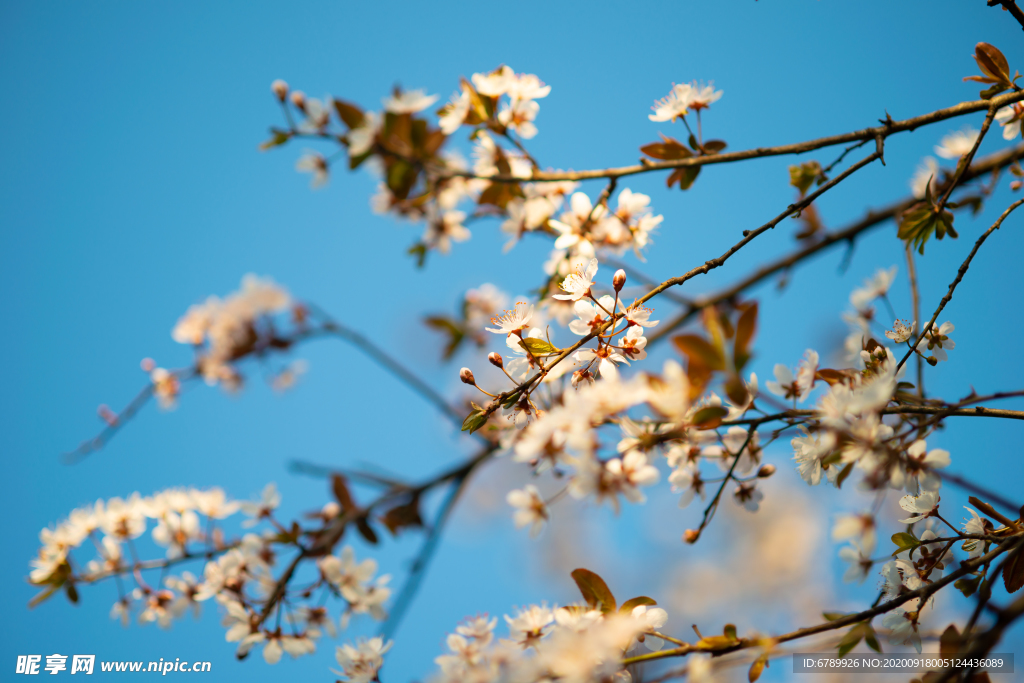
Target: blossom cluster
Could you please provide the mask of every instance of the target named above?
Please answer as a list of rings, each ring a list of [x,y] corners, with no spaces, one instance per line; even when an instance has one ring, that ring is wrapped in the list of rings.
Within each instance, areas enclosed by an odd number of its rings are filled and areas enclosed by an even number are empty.
[[[506,424],[492,426],[500,432],[499,440],[518,462],[528,463],[538,474],[548,470],[567,475],[566,489],[574,498],[592,498],[618,509],[621,498],[637,504],[646,500],[641,489],[657,482],[661,476],[657,464],[663,456],[671,472],[669,479],[685,507],[696,495],[705,495],[700,462],[712,462],[737,481],[734,500],[751,510],[756,510],[763,495],[755,482],[774,470],[761,468],[761,443],[757,432],[737,426],[716,430],[721,421],[741,419],[752,407],[758,391],[756,374],[732,387],[728,400],[692,381],[678,362],[667,361],[661,376],[640,372],[625,380],[618,369],[645,358],[646,330],[659,324],[639,300],[629,306],[618,299],[627,277],[620,269],[613,277],[613,295],[593,295],[599,262],[593,259],[560,282],[557,299],[571,303],[576,317],[567,325],[573,334],[595,340],[595,346],[584,346],[559,363],[543,364],[561,351],[552,345],[540,328],[531,326],[535,308],[524,301],[494,319],[487,331],[505,336],[510,355],[491,354],[488,359],[516,385],[515,393],[505,404]],[[535,485],[509,493],[508,502],[516,508],[516,526],[529,526],[535,535],[549,516],[547,505]],[[620,434],[612,456],[603,456],[599,435],[606,426],[617,426]],[[571,372],[571,382],[559,393],[553,383]],[[472,372],[466,367],[462,380],[479,388]],[[640,418],[629,414],[642,408],[647,412]],[[552,387],[550,392],[535,391],[541,385]]]
[[[273,315],[292,308],[293,302],[288,292],[269,279],[250,274],[243,277],[240,290],[223,298],[212,296],[202,303],[191,306],[172,329],[172,337],[177,342],[193,346],[197,354],[196,369],[209,385],[220,384],[230,390],[237,389],[243,380],[233,363],[246,356],[263,351],[274,343],[276,339]],[[156,394],[166,404],[174,403],[180,383],[168,384],[169,372],[156,367],[151,372]],[[304,315],[302,307],[294,307],[296,320],[301,322]]]
[[[337,636],[337,625],[345,629],[352,615],[367,614],[379,621],[387,617],[383,606],[390,596],[389,576],[377,576],[377,562],[370,558],[357,563],[352,547],[344,546],[338,555],[328,554],[317,560],[317,578],[300,593],[287,592],[275,599],[278,611],[287,604],[286,631],[279,621],[269,622],[279,581],[272,574],[282,547],[290,545],[286,532],[273,516],[281,498],[273,484],[269,484],[256,501],[231,501],[222,489],[169,489],[144,497],[136,493],[126,498],[113,498],[75,509],[55,527],[42,529],[39,556],[31,562],[30,582],[45,588],[35,601],[41,601],[63,588],[73,602],[77,600],[77,586],[129,574],[137,586],[127,593],[118,577],[119,596],[110,615],[128,625],[131,614],[137,611],[139,624],[155,623],[164,628],[190,612],[198,617],[202,603],[212,598],[222,607],[226,641],[238,643],[237,657],[245,657],[254,646],[261,645],[264,659],[273,665],[286,652],[296,657],[315,652],[315,641],[325,634]],[[248,517],[242,527],[253,527],[265,522],[272,526],[259,533],[250,532],[235,540],[227,540],[219,523],[240,511]],[[139,560],[135,542],[147,532],[150,520],[156,520],[150,536],[157,545],[166,547],[165,559]],[[310,600],[313,594],[340,597],[346,604],[339,617],[331,616],[320,600]],[[167,568],[188,561],[206,561],[199,577],[188,571],[166,575]],[[97,556],[84,564],[71,554],[89,541]],[[330,503],[315,515],[326,523],[341,512],[337,503]],[[145,581],[142,571],[161,569],[162,585]]]
[[[495,633],[498,620],[485,615],[466,619],[447,638],[448,652],[435,659],[440,669],[433,680],[439,683],[469,680],[483,682],[513,680],[526,682],[556,680],[572,683],[612,679],[625,682],[630,678],[621,663],[624,654],[642,640],[648,649],[658,649],[663,641],[651,634],[664,625],[668,615],[663,609],[641,605],[623,611],[607,613],[580,604],[560,608],[543,605],[531,605],[518,610],[514,616],[504,616],[509,636],[499,639]]]
[[[365,111],[354,104],[330,96],[321,101],[289,88],[283,81],[275,81],[272,88],[289,116],[290,129],[274,129],[274,137],[264,148],[280,145],[296,137],[315,138],[345,145],[352,169],[364,164],[382,179],[371,204],[375,212],[427,223],[421,240],[409,251],[423,260],[428,250],[448,254],[453,244],[471,238],[467,223],[475,218],[494,217],[502,219],[501,230],[511,237],[505,248],[511,248],[527,232],[547,234],[555,238],[555,249],[546,267],[549,276],[568,273],[582,261],[595,257],[595,248],[619,255],[630,248],[639,255],[651,243],[651,234],[663,219],[651,212],[649,196],[623,188],[613,211],[605,196],[596,204],[572,182],[527,182],[539,166],[519,142],[535,137],[539,102],[552,90],[535,75],[515,72],[505,64],[490,73],[474,73],[470,79],[462,79],[450,102],[439,110],[436,128],[421,114],[438,99],[420,90],[400,91],[383,100],[384,112]],[[720,97],[722,92],[696,84],[675,86],[675,101],[698,112]],[[313,186],[322,186],[328,178],[330,162],[321,153],[311,152],[300,158],[296,168],[313,173]],[[470,163],[459,153],[445,148],[448,139],[465,126],[471,128]],[[304,118],[297,126],[292,122],[291,107]],[[347,133],[334,130],[335,118]],[[465,204],[474,204],[472,215]]]

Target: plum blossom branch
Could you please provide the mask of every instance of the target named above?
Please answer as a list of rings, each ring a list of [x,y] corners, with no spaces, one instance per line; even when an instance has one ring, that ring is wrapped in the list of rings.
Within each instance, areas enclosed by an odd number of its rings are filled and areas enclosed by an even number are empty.
[[[882,125],[845,133],[792,144],[693,157],[668,161],[651,161],[631,166],[579,171],[535,171],[526,178],[505,174],[478,176],[470,172],[451,172],[450,175],[471,178],[482,177],[493,182],[521,182],[525,180],[537,182],[575,181],[616,178],[654,171],[735,162],[749,159],[773,156],[800,154],[827,147],[854,142],[867,142],[949,119],[977,112],[1005,106],[1024,100],[1024,92],[1011,92],[985,100],[970,101],[907,119],[898,121],[888,118],[882,121]]]
[[[883,159],[884,144],[883,137],[875,137],[876,150],[853,165],[799,201],[790,205],[776,217],[754,230],[745,230],[741,239],[720,256],[710,260],[680,276],[668,279],[652,289],[648,293],[636,300],[637,305],[643,304],[673,286],[681,285],[699,275],[704,274],[725,264],[730,257],[763,233],[773,228],[785,218],[807,207],[815,200],[853,174],[876,160]],[[540,366],[540,371],[527,379],[517,388],[500,394],[481,411],[481,415],[485,418],[497,410],[503,402],[516,395],[523,396],[531,386],[540,381],[555,366],[592,339],[598,337],[609,329],[614,329],[615,324],[622,319],[624,314],[615,312],[609,319],[581,338],[578,342],[556,354],[548,364]]]
[[[428,384],[361,333],[339,322],[317,307],[307,305],[321,320],[321,325],[314,327],[304,326],[291,335],[281,336],[274,335],[264,346],[252,353],[260,354],[269,349],[288,349],[306,340],[320,336],[332,336],[348,342],[362,351],[380,366],[433,405],[447,418],[455,424],[460,425],[462,421],[461,413]],[[108,424],[97,436],[82,443],[75,451],[65,454],[65,461],[74,462],[101,448],[122,428],[155,396],[158,385],[155,381],[146,385],[121,412],[107,419]],[[202,368],[198,365],[167,372],[167,376],[177,384],[183,384],[202,377]]]
[[[971,573],[977,568],[985,564],[1024,543],[1018,535],[1006,540],[987,554],[961,562],[959,568],[932,582],[923,584],[919,588],[905,592],[894,598],[863,611],[810,627],[798,629],[785,634],[770,637],[773,642],[778,643],[791,641],[853,625],[890,611],[916,598],[926,599],[944,587]],[[697,652],[711,652],[716,655],[761,646],[763,639],[750,639],[744,638],[732,643],[726,643],[720,646],[704,647],[697,645],[688,645],[644,654],[623,659],[624,665],[640,662],[683,656]],[[1017,602],[1021,603],[1020,612],[1024,614],[1024,598],[1019,598]]]

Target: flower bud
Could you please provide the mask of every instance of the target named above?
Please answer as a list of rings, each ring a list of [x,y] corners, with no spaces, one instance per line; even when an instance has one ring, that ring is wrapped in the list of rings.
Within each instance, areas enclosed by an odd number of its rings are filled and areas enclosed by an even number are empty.
[[[699,539],[700,533],[698,530],[692,529],[687,529],[683,535],[683,539],[686,543],[691,544],[695,543]]]
[[[465,367],[460,370],[460,378],[463,383],[470,385],[475,385],[475,379],[472,371],[469,368]]]
[[[613,277],[613,285],[616,292],[620,291],[624,285],[627,279],[626,272],[622,269],[618,269],[615,273]]]
[[[284,102],[287,96],[289,89],[287,84],[284,80],[278,79],[271,84],[271,89],[274,94],[279,100],[280,102]]]
[[[933,367],[937,365],[938,361],[934,356],[929,356],[925,357],[925,359],[928,364]]]
[[[341,507],[337,502],[331,501],[324,505],[321,511],[321,516],[326,520],[330,520],[338,516],[341,512]]]
[[[502,357],[499,353],[495,352],[491,352],[488,356],[489,362],[496,367],[503,368],[503,361]]]
[[[773,464],[765,464],[760,467],[756,475],[760,478],[766,478],[770,477],[775,473],[777,468]]]
[[[292,91],[290,97],[291,101],[294,106],[299,109],[305,111],[305,101],[306,103],[305,94],[301,91]]]

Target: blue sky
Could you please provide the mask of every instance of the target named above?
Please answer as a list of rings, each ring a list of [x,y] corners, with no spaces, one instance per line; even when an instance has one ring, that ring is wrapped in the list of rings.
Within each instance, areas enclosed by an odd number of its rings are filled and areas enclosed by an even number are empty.
[[[280,397],[256,380],[239,398],[197,386],[173,413],[147,409],[105,450],[72,467],[58,457],[98,429],[97,404],[123,405],[146,380],[137,363],[147,355],[172,368],[188,362],[188,351],[171,341],[168,330],[190,304],[234,289],[245,272],[265,274],[381,341],[440,389],[461,396],[456,363],[439,365],[439,340],[419,322],[426,312],[453,311],[462,291],[490,280],[512,294],[535,288],[549,243],[529,240],[504,256],[495,224],[480,223],[470,241],[418,271],[405,252],[420,230],[371,213],[368,202],[376,181],[365,174],[338,174],[318,193],[292,168],[302,146],[260,154],[257,145],[280,119],[268,85],[278,77],[316,97],[328,93],[376,108],[395,82],[448,97],[460,77],[505,63],[550,83],[531,150],[544,166],[586,168],[635,163],[640,145],[680,130],[647,121],[649,104],[677,81],[712,79],[726,94],[705,119],[705,131],[736,149],[790,142],[871,125],[887,112],[899,119],[976,97],[977,88],[959,79],[977,71],[971,56],[976,41],[993,42],[1020,68],[1020,28],[1006,15],[979,2],[646,4],[522,2],[513,7],[475,3],[351,3],[5,4],[0,10],[0,76],[8,105],[1,109],[0,270],[8,321],[0,346],[6,364],[0,424],[6,437],[2,513],[9,544],[1,565],[4,667],[19,653],[90,652],[109,659],[191,658],[213,660],[216,680],[328,676],[332,648],[325,642],[317,656],[271,668],[255,660],[235,665],[211,604],[201,623],[178,623],[169,634],[133,625],[128,631],[106,618],[114,587],[89,588],[77,608],[56,599],[31,612],[24,606],[35,590],[25,582],[39,529],[92,500],[177,485],[222,486],[243,499],[276,480],[291,515],[326,501],[326,483],[287,472],[292,458],[337,465],[371,463],[418,478],[439,470],[472,448],[424,403],[349,347],[325,340],[300,349],[311,370],[295,391]],[[387,678],[402,681],[430,672],[446,631],[467,614],[544,600],[564,603],[575,598],[568,578],[539,571],[538,550],[499,513],[486,526],[459,511],[401,632]],[[691,192],[666,191],[661,174],[627,179],[666,217],[643,268],[660,281],[720,254],[746,229],[760,225],[792,200],[783,158],[706,169]],[[1020,218],[1014,217],[986,244],[944,315],[957,324],[955,360],[928,375],[928,389],[946,398],[1020,387],[1023,323],[1011,292],[1022,290]],[[894,302],[901,316],[910,316],[901,249],[889,224],[860,240],[846,274],[837,272],[842,252],[831,250],[795,272],[781,295],[768,283],[757,290],[764,319],[753,369],[766,379],[775,361],[793,365],[808,346],[826,352],[840,337],[848,292],[879,266],[901,264]],[[960,121],[894,137],[887,146],[887,166],[872,165],[821,201],[825,225],[836,228],[907,192],[907,180],[922,156]],[[954,422],[935,442],[953,453],[953,468],[1013,497],[1022,473],[1017,424],[983,424]],[[980,218],[959,217],[960,240],[929,244],[920,275],[924,310],[932,310],[974,239],[1011,200],[1005,178]],[[591,513],[631,553],[608,559],[608,576],[640,592],[649,576],[638,568],[656,556],[638,543],[639,511],[616,518],[604,510]],[[717,271],[686,286],[689,294],[712,290],[793,246],[794,225],[785,223]],[[372,552],[400,580],[416,538]],[[699,513],[692,509],[658,520],[676,537]],[[657,546],[680,564],[702,549]],[[790,456],[782,444],[770,457],[785,470]],[[870,601],[873,585],[849,596]],[[996,135],[981,152],[1004,146]]]

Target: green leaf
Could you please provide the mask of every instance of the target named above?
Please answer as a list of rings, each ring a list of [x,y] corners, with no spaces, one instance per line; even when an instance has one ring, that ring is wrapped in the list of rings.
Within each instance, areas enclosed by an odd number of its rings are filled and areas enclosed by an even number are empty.
[[[851,628],[844,636],[838,645],[838,656],[843,657],[853,649],[867,635],[865,629],[866,623],[858,623]]]
[[[732,624],[726,624],[723,631],[723,635],[727,638],[732,641],[738,641],[736,625]]]
[[[842,454],[838,452],[833,452],[821,460],[821,465],[826,468],[839,463],[842,459]]]
[[[995,84],[986,89],[980,91],[979,95],[981,99],[988,100],[1008,89],[1009,86],[1002,84]]]
[[[921,542],[911,534],[906,532],[899,532],[892,535],[891,539],[897,546],[897,550],[892,553],[894,556],[899,553],[907,550],[911,550],[919,546]]]
[[[965,578],[957,580],[953,585],[956,589],[961,591],[964,596],[968,598],[972,596],[977,590],[983,576],[979,575],[971,579]]]
[[[448,336],[448,341],[443,356],[444,360],[449,360],[460,346],[465,339],[465,334],[462,328],[452,319],[446,316],[431,316],[424,319],[425,324],[444,333]]]
[[[514,405],[519,399],[519,391],[515,391],[512,393],[503,400],[501,402],[502,407],[509,408]]]
[[[643,605],[648,606],[652,606],[657,604],[657,602],[651,598],[646,596],[639,596],[626,601],[619,607],[619,611],[624,614],[631,614],[636,607]]]
[[[870,623],[865,622],[865,643],[873,650],[878,653],[882,653],[882,650],[876,634]]]
[[[543,339],[533,338],[524,338],[519,341],[520,346],[527,350],[535,356],[545,356],[559,353],[561,350]]]
[[[898,232],[898,237],[917,249],[920,254],[924,255],[924,246],[933,234],[940,240],[944,238],[947,233],[953,238],[959,237],[953,226],[954,217],[952,213],[944,209],[940,212],[936,212],[936,207],[929,201],[924,201],[913,206],[903,213],[901,217]]]
[[[819,162],[813,160],[802,164],[789,166],[790,185],[794,186],[800,193],[801,197],[805,196],[810,188],[822,175],[822,169]]]
[[[854,463],[850,462],[841,470],[836,480],[836,487],[840,489],[842,485],[852,472]]]
[[[284,144],[290,140],[290,134],[285,131],[277,129],[271,129],[272,137],[268,140],[260,144],[259,149],[264,151]]]
[[[406,253],[413,256],[416,258],[418,268],[422,268],[424,266],[426,257],[427,249],[425,244],[421,243],[417,243],[410,248]]]
[[[36,595],[29,601],[28,606],[31,609],[37,606],[51,597],[61,588],[61,585],[51,585]]]
[[[840,658],[844,657],[847,654],[860,642],[861,638],[857,638],[856,640],[847,641],[845,640],[839,644],[838,648],[837,655]]]
[[[602,578],[595,573],[584,568],[579,568],[570,573],[576,583],[584,599],[590,607],[600,610],[606,614],[616,610],[616,602],[613,595]]]
[[[488,416],[483,410],[476,409],[467,416],[462,425],[461,431],[468,431],[472,434],[486,423],[488,419]]]

